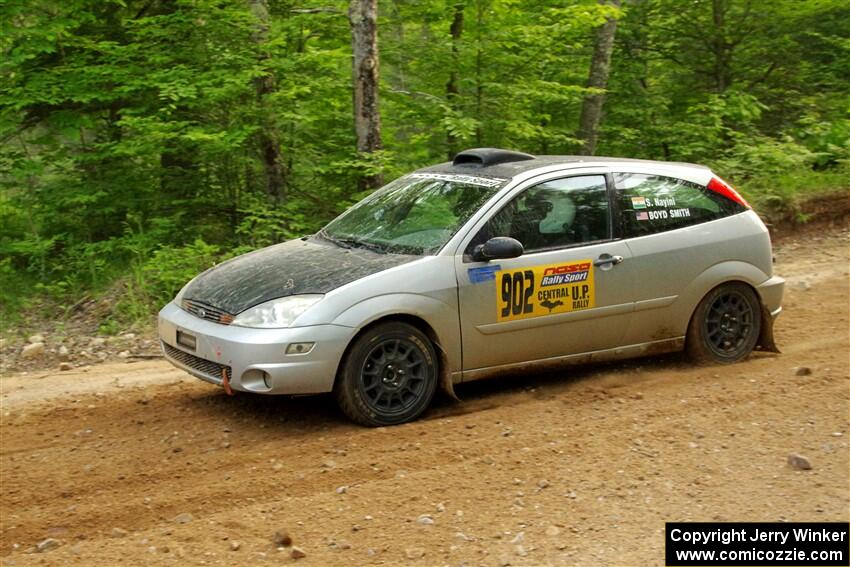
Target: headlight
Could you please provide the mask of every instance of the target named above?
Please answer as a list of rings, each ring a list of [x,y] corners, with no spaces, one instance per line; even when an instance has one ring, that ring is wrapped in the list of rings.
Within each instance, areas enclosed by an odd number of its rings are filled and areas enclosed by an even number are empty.
[[[231,324],[251,328],[284,328],[290,326],[293,321],[324,296],[321,295],[296,295],[272,300],[248,309],[235,317]]]

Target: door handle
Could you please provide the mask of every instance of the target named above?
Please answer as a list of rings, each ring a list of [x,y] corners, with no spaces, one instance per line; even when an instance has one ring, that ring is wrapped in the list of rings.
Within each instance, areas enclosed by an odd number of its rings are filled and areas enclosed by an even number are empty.
[[[607,265],[616,265],[623,262],[624,258],[618,255],[612,256],[604,254],[594,261],[594,265],[599,267]]]

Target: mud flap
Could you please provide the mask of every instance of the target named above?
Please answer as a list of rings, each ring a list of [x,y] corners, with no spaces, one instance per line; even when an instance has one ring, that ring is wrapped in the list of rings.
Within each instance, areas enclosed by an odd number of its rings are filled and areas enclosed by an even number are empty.
[[[448,367],[448,357],[440,345],[434,341],[432,341],[439,355],[440,361],[440,368],[439,387],[444,393],[452,399],[458,402],[462,401],[455,392],[453,388],[453,383],[452,374]]]
[[[462,401],[455,392],[453,388],[453,382],[452,378],[451,373],[447,372],[442,373],[440,386],[442,391],[455,401],[460,402]]]
[[[774,323],[774,319],[766,307],[762,304],[761,313],[761,331],[756,346],[756,350],[777,353],[781,352],[778,348],[775,342],[773,329]]]

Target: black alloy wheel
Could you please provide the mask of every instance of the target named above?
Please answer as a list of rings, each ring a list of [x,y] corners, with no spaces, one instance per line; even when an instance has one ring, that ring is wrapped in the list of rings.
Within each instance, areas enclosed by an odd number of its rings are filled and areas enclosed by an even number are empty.
[[[749,355],[756,345],[761,328],[760,304],[754,291],[747,285],[735,282],[721,285],[709,292],[699,305],[693,315],[687,337],[687,348],[690,355],[698,361],[729,363],[738,361]]]
[[[370,426],[393,425],[413,420],[421,414],[430,403],[436,389],[439,367],[436,351],[429,338],[414,326],[400,322],[387,322],[368,329],[354,341],[343,361],[334,391],[339,406],[348,417],[359,423]]]
[[[368,406],[374,411],[393,414],[408,411],[423,394],[427,387],[428,373],[425,354],[419,345],[409,339],[401,338],[390,338],[379,342],[373,346],[366,358],[360,372],[361,376],[358,385]]]

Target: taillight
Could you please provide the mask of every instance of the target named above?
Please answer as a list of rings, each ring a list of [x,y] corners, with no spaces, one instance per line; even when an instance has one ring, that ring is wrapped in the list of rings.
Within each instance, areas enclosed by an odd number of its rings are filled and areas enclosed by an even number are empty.
[[[730,185],[717,177],[713,177],[707,185],[708,189],[729,199],[741,205],[746,208],[751,208],[747,201]]]

